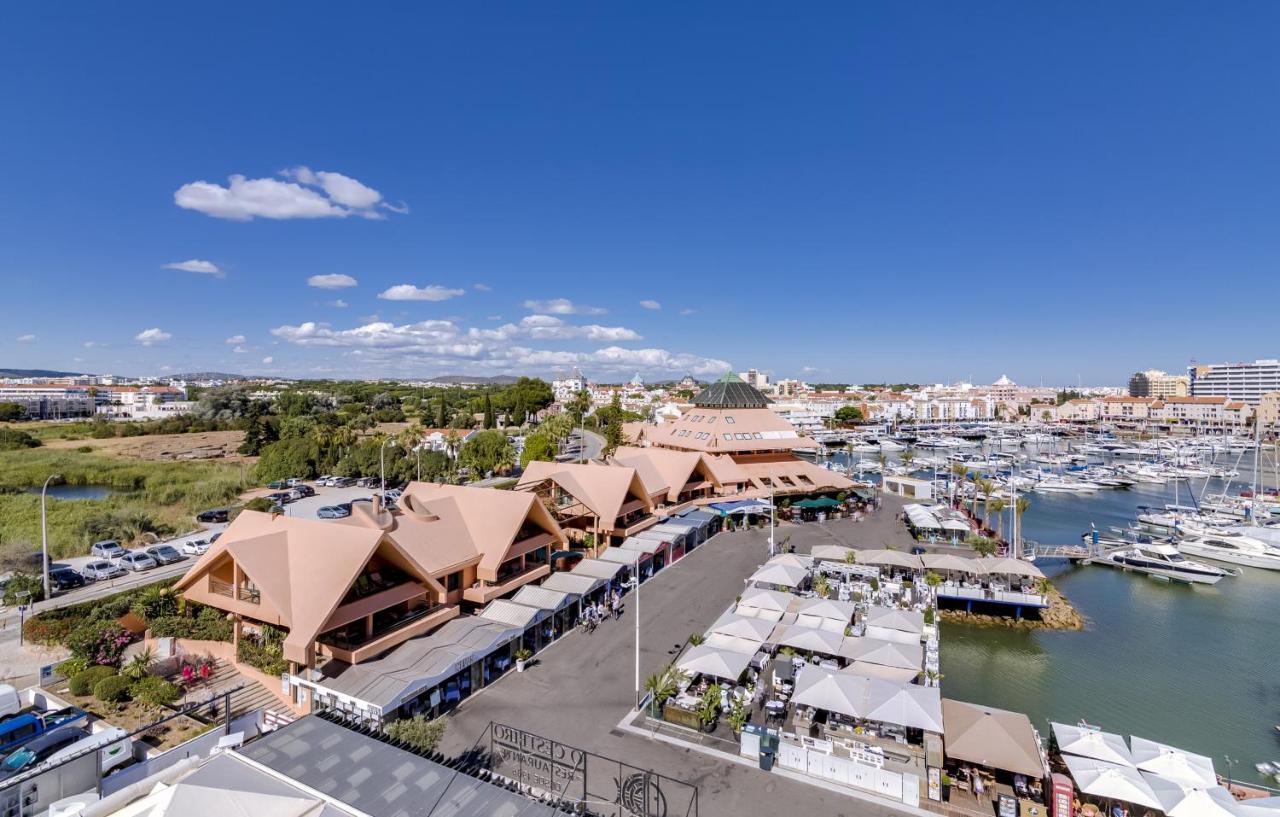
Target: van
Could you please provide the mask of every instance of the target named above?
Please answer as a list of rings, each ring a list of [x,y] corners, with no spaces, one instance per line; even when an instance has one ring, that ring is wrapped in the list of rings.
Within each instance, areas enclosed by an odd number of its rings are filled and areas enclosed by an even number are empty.
[[[0,684],[0,718],[4,718],[18,713],[24,708],[21,699],[17,690],[14,686],[6,684]]]
[[[133,743],[127,731],[119,727],[109,727],[66,747],[49,757],[49,762],[54,763],[70,758],[98,746],[101,759],[100,769],[104,774],[109,770],[125,763],[133,758]]]

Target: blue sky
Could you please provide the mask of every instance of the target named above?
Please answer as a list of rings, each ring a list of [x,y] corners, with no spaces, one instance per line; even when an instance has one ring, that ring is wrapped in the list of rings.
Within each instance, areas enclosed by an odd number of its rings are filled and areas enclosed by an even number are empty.
[[[574,363],[596,378],[716,373],[728,364],[817,380],[948,380],[1121,383],[1135,368],[1275,356],[1280,204],[1279,6],[1273,3],[919,3],[800,5],[566,3],[374,8],[222,3],[198,10],[165,4],[10,4],[0,11],[0,273],[4,296],[0,365],[148,374],[197,369],[304,376],[427,376],[445,373],[546,373]],[[315,288],[312,276],[349,276],[355,286]]]

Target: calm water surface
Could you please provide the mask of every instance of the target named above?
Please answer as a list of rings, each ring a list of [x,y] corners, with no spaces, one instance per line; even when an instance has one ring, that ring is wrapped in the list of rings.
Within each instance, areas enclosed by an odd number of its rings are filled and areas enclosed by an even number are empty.
[[[107,498],[115,493],[110,487],[91,485],[65,485],[51,485],[47,490],[47,496],[52,499],[67,500],[93,500]],[[28,488],[26,492],[40,495],[41,487]]]

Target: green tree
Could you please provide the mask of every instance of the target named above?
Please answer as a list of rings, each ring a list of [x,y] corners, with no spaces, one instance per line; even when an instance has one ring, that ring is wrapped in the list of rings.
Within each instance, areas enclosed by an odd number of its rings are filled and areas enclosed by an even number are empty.
[[[437,402],[436,428],[442,429],[448,427],[448,421],[446,401],[445,397],[442,393]]]
[[[860,421],[864,419],[863,413],[860,407],[854,406],[843,406],[835,411],[835,419],[841,423],[848,424]]]
[[[527,467],[531,461],[554,461],[557,451],[556,443],[548,434],[539,431],[529,434],[526,438],[520,461],[522,467]]]
[[[491,397],[489,393],[485,392],[483,399],[483,426],[486,430],[495,428],[496,424],[495,416]]]
[[[606,456],[612,455],[624,441],[624,437],[621,424],[617,423],[612,423],[604,428],[605,445],[602,453]]]
[[[9,428],[0,428],[0,451],[19,450],[38,447],[42,444],[39,439],[23,431]]]
[[[516,462],[514,449],[504,433],[494,430],[488,430],[479,433],[462,445],[458,458],[459,465],[470,469],[474,477],[483,477],[493,473],[504,473],[512,469]]]
[[[23,406],[17,403],[9,402],[0,402],[0,421],[9,422],[20,420],[25,416],[25,410]]]
[[[996,522],[996,531],[997,539],[1003,540],[1003,512],[1007,507],[1007,503],[1002,499],[998,497],[990,499],[987,508],[988,515],[994,514]],[[988,527],[991,525],[988,520]]]
[[[911,463],[914,461],[915,457],[914,453],[910,450],[906,450],[901,452],[899,456],[903,466],[910,470]]]
[[[317,475],[316,452],[314,444],[309,438],[293,438],[273,442],[263,449],[254,472],[255,479],[261,483],[294,477],[308,479]]]

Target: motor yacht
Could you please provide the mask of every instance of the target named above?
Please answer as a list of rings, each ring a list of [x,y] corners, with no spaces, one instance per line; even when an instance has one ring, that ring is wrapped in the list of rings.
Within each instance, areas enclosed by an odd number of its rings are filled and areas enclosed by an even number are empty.
[[[1100,559],[1110,562],[1115,566],[1175,581],[1193,584],[1215,584],[1228,574],[1225,570],[1197,561],[1186,559],[1174,545],[1161,543],[1135,544],[1135,545],[1108,553]]]
[[[1215,561],[1269,570],[1280,570],[1280,548],[1271,547],[1260,541],[1244,535],[1227,532],[1185,533],[1177,542],[1176,547],[1182,553],[1197,556]]]

